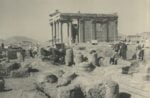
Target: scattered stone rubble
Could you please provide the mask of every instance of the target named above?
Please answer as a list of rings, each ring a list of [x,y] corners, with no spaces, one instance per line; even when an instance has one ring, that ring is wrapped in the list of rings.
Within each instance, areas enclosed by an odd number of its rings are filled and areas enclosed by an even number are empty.
[[[111,81],[105,81],[101,83],[95,85],[89,88],[87,92],[87,98],[119,98],[119,86],[116,82],[109,80]]]
[[[36,89],[49,97],[46,98],[119,98],[119,87],[118,83],[115,82],[111,80],[107,81],[103,81],[91,86],[86,86],[88,87],[82,86],[82,83],[76,81],[76,77],[77,78],[81,76],[76,73],[77,72],[63,72],[63,76],[62,74],[61,77],[57,77],[58,79],[58,81],[55,81],[54,84],[51,82],[47,81],[47,79],[43,78],[43,81],[41,81],[35,84],[37,85]],[[47,76],[54,75],[54,73],[52,73]],[[80,64],[82,64],[81,62]],[[87,74],[89,74],[88,72]],[[44,75],[46,76],[48,75]],[[41,79],[40,77],[39,79]]]
[[[49,73],[45,74],[41,74],[37,79],[35,84],[35,88],[34,91],[27,91],[23,92],[22,98],[119,98],[119,87],[118,83],[112,80],[110,80],[99,82],[93,85],[87,86],[88,87],[82,86],[83,85],[79,82],[76,82],[76,79],[81,75],[77,73],[80,72],[86,72],[87,75],[93,72],[94,69],[101,66],[103,63],[103,59],[100,58],[96,50],[89,53],[89,56],[87,56],[87,60],[85,60],[85,54],[83,55],[84,54],[80,52],[76,54],[74,53],[73,49],[68,49],[66,52],[66,58],[65,56],[66,62],[65,60],[66,65],[70,66],[74,64],[75,62],[75,65],[71,67],[74,69],[75,68],[77,69],[75,71],[67,72],[63,71],[65,70],[59,70],[56,72]],[[9,63],[7,68],[10,70],[10,76],[13,77],[23,77],[31,75],[29,70],[33,67],[29,64],[24,65],[24,67],[19,63],[15,63],[17,62],[13,63]],[[135,61],[133,61],[129,66],[123,67],[122,68],[122,73],[125,74],[133,74],[139,71],[138,66],[139,68],[139,62]],[[2,81],[4,80],[0,78],[0,91],[3,90],[4,90],[5,85],[5,81]],[[147,75],[144,77],[148,80],[150,80],[150,68],[147,68]],[[74,57],[75,55],[75,59]]]

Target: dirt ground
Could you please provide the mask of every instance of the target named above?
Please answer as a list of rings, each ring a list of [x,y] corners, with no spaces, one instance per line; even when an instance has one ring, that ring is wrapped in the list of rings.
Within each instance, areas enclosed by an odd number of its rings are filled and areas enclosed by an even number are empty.
[[[106,62],[107,62],[105,67],[97,67],[93,72],[89,73],[78,73],[81,75],[74,81],[81,81],[79,82],[85,86],[87,86],[96,83],[97,83],[105,79],[109,80],[110,79],[115,81],[118,82],[120,90],[120,94],[126,94],[126,97],[119,97],[122,98],[150,98],[150,81],[146,81],[142,78],[144,77],[146,73],[145,69],[148,65],[149,67],[148,59],[146,63],[140,63],[140,67],[141,69],[139,72],[132,75],[125,75],[121,74],[121,68],[130,64],[128,61],[119,60],[119,64],[117,65],[109,65],[108,61],[108,57],[106,57]],[[39,69],[39,72],[33,73],[29,76],[31,77],[19,78],[7,78],[5,79],[6,83],[6,91],[2,92],[0,92],[0,98],[24,98],[22,96],[24,92],[28,92],[33,91],[35,87],[34,83],[37,81],[38,76],[44,73],[49,72],[54,72],[58,70],[64,70],[65,72],[70,71],[76,71],[76,67],[75,66],[71,67],[69,67],[65,65],[53,65],[49,62],[48,61],[46,62],[41,61],[39,58],[34,58],[36,59],[28,59],[23,63],[26,64],[31,64],[33,68]],[[112,53],[103,52],[107,50],[108,51],[110,50],[110,46],[106,48],[108,49],[101,49],[101,47],[97,47],[97,49],[99,49],[104,50],[100,52],[104,54],[102,55],[107,55],[104,53],[107,53],[108,56]],[[132,53],[133,55],[134,50],[132,46],[128,48],[130,49],[129,50],[128,55],[130,57]],[[149,49],[147,49],[146,52],[147,60],[149,57],[147,56],[149,52]],[[87,49],[95,48],[96,47],[91,47]],[[81,51],[85,53],[89,50],[85,51]],[[77,47],[74,47],[74,49],[77,49]],[[82,45],[81,45],[82,47],[84,46]]]

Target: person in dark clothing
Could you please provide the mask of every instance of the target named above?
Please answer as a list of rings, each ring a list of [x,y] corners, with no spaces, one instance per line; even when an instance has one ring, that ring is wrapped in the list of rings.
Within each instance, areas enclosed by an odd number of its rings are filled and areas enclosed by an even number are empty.
[[[138,40],[137,43],[136,49],[137,53],[136,52],[137,56],[137,59],[143,60],[144,58],[144,44],[142,45]]]
[[[21,53],[23,61],[25,61],[26,52],[23,48],[21,52]]]
[[[120,47],[120,57],[125,60],[127,59],[127,45],[123,42]]]
[[[115,52],[119,52],[120,47],[120,43],[118,43],[114,45],[113,49]]]
[[[3,44],[2,42],[1,47],[3,50],[5,46],[4,47],[4,43]]]
[[[33,53],[32,49],[29,50],[30,56],[31,57],[33,58]]]

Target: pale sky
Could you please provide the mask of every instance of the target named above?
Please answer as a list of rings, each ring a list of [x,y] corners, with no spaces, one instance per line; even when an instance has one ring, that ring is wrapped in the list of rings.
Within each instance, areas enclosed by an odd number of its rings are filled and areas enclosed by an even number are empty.
[[[5,38],[13,36],[24,36],[36,39],[41,41],[45,41],[51,38],[51,29],[49,25],[49,14],[53,12],[57,9],[58,9],[62,12],[77,12],[79,11],[85,13],[113,13],[117,12],[119,17],[118,26],[119,33],[128,34],[133,34],[143,32],[150,31],[150,0],[0,0],[0,38]]]

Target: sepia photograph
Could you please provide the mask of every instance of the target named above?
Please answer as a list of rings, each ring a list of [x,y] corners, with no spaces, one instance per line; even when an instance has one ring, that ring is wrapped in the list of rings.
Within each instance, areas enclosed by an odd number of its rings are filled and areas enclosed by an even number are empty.
[[[150,0],[0,0],[0,98],[150,98]]]

